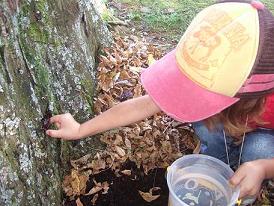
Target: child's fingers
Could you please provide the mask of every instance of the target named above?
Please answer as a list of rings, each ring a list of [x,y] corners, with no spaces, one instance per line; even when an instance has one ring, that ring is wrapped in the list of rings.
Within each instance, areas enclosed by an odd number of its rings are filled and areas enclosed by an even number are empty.
[[[241,169],[238,169],[233,176],[229,181],[229,182],[232,186],[236,186],[240,184],[243,179],[244,179],[245,175],[242,171]]]
[[[59,122],[55,122],[56,127],[59,129],[61,128],[61,124]]]
[[[62,137],[61,134],[61,130],[47,130],[46,133],[48,136],[56,138],[61,138]]]
[[[247,195],[248,191],[246,187],[245,189],[244,182],[245,176],[242,171],[238,169],[235,173],[233,177],[230,179],[229,183],[234,187],[238,186],[239,184],[240,188],[240,193],[239,198],[241,198]]]
[[[245,186],[245,183],[241,183],[243,184],[240,184],[240,191],[239,198],[243,198],[247,196],[250,192],[250,189]]]
[[[50,123],[52,124],[53,123],[57,123],[58,122],[59,124],[61,117],[61,115],[54,115],[56,116],[52,116],[50,119]]]

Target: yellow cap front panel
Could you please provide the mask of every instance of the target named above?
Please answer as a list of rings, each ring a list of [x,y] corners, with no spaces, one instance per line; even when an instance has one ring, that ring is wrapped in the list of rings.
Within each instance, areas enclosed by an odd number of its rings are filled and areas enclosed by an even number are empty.
[[[177,47],[176,56],[177,62],[182,72],[199,85],[211,91],[233,97],[241,87],[247,78],[253,66],[257,55],[259,40],[259,20],[257,10],[247,3],[239,3],[232,2],[228,3],[221,3],[210,6],[198,14],[189,27],[180,41]]]

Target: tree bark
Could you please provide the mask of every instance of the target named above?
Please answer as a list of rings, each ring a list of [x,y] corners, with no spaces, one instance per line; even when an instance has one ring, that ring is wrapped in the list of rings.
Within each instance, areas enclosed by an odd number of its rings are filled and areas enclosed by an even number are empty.
[[[67,167],[69,158],[76,158],[86,153],[90,149],[89,144],[99,148],[99,143],[93,138],[82,141],[70,142],[65,142],[47,137],[44,133],[43,122],[47,121],[49,110],[55,113],[71,112],[80,122],[92,116],[92,106],[95,83],[96,56],[100,47],[111,42],[111,36],[90,0],[0,0],[0,205],[62,205],[62,193],[61,184],[63,172]]]

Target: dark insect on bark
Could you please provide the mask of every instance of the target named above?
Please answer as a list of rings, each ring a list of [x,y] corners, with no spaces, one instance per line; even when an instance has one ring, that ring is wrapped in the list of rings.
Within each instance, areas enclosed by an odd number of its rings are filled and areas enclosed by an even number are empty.
[[[46,130],[48,130],[50,126],[50,118],[52,117],[52,113],[50,109],[49,108],[49,104],[48,102],[43,118],[42,117],[41,122],[42,126],[41,126],[43,131],[46,132]]]
[[[34,11],[34,16],[36,20],[37,21],[41,21],[42,19],[42,13],[39,11]]]

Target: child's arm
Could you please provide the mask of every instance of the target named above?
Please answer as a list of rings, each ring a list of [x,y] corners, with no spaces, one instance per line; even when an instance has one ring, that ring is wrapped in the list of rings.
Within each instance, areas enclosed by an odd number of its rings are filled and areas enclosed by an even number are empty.
[[[142,120],[157,113],[161,111],[160,109],[147,94],[144,96],[140,97],[129,100],[119,104],[113,107],[92,119],[82,124],[77,123],[70,114],[57,115],[51,118],[50,122],[55,124],[59,130],[47,130],[46,132],[49,136],[59,138],[70,140],[80,139],[85,137],[99,133],[118,127],[128,125],[135,122]]]

